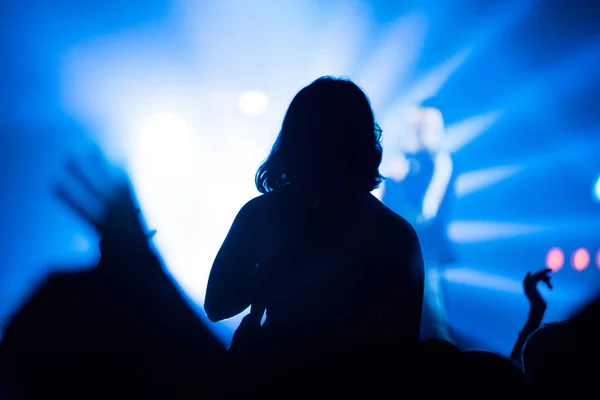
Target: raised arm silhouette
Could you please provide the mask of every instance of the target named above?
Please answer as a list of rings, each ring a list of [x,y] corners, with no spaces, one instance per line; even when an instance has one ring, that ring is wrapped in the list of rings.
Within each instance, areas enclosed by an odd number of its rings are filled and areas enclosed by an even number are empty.
[[[357,85],[346,79],[322,77],[301,90],[293,99],[287,111],[279,134],[268,157],[256,172],[256,185],[261,195],[248,202],[239,212],[213,264],[206,292],[205,310],[211,321],[219,321],[236,315],[251,305],[268,313],[260,334],[269,345],[282,345],[278,350],[295,349],[310,350],[318,342],[321,349],[349,350],[384,342],[386,347],[418,343],[423,293],[423,260],[417,235],[409,223],[386,207],[370,193],[384,180],[378,170],[382,158],[381,133],[366,95]]]
[[[120,180],[106,192],[98,189],[97,182],[88,180],[77,164],[69,164],[75,179],[68,186],[77,186],[103,202],[103,216],[93,216],[88,204],[77,200],[62,184],[56,192],[62,202],[92,227],[100,237],[101,258],[95,268],[73,272],[59,272],[51,274],[9,323],[0,346],[0,380],[4,379],[12,397],[16,399],[58,398],[66,399],[118,397],[145,398],[195,398],[205,396],[219,372],[219,364],[224,354],[223,348],[193,311],[169,276],[165,272],[160,259],[148,242],[150,235],[145,230],[133,191],[127,179]]]

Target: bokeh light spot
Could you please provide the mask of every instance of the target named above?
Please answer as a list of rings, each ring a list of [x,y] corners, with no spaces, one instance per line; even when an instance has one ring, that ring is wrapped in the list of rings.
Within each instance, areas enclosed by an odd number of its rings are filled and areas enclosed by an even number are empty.
[[[596,202],[600,202],[600,175],[596,180],[593,187],[593,197]]]
[[[563,252],[559,247],[554,247],[549,250],[546,256],[546,266],[554,272],[559,271],[563,266],[565,261],[565,257]]]
[[[89,251],[91,247],[90,242],[84,236],[80,235],[75,235],[73,239],[73,243],[72,246],[73,250],[77,251],[78,252],[84,252],[82,253]]]
[[[571,262],[574,269],[578,271],[582,271],[586,269],[589,265],[590,261],[590,254],[588,250],[584,248],[579,248],[573,253]]]

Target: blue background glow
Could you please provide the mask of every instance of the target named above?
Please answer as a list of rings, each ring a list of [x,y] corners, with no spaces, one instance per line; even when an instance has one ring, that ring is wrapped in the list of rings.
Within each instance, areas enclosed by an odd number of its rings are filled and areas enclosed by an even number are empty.
[[[0,319],[7,319],[48,272],[90,267],[98,255],[95,234],[53,200],[49,187],[63,176],[63,163],[68,155],[84,155],[94,145],[130,172],[149,226],[158,230],[155,241],[172,275],[193,304],[201,306],[211,263],[238,209],[257,192],[253,185],[254,173],[276,135],[288,103],[299,89],[320,75],[342,75],[354,79],[370,96],[388,146],[402,133],[401,109],[435,95],[444,115],[458,179],[455,187],[458,197],[448,232],[458,248],[459,261],[445,273],[451,325],[487,348],[507,354],[528,312],[520,281],[527,271],[544,268],[547,249],[562,246],[568,263],[572,250],[586,246],[594,256],[599,246],[600,206],[591,194],[600,170],[600,97],[600,14],[594,1],[546,2],[528,0],[372,1],[263,0],[192,1],[25,1],[3,1],[0,28],[4,48],[0,71],[0,221]],[[548,294],[548,320],[559,319],[594,293],[600,281],[600,271],[593,263],[586,271],[576,272],[567,265],[553,277],[555,290]],[[223,341],[228,341],[239,317],[213,326]]]

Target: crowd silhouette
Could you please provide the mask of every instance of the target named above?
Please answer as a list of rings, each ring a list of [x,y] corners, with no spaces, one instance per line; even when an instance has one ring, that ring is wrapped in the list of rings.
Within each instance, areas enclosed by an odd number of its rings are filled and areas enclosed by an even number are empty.
[[[273,149],[256,174],[256,186],[261,195],[242,206],[213,264],[206,291],[205,312],[211,322],[222,321],[252,307],[236,331],[230,349],[223,348],[191,308],[167,273],[146,229],[131,186],[125,176],[105,191],[84,173],[85,164],[68,163],[71,180],[104,205],[103,218],[97,218],[61,184],[56,189],[57,198],[99,233],[101,257],[92,269],[50,275],[8,323],[0,347],[0,394],[7,399],[72,398],[231,398],[253,395],[293,398],[341,396],[366,397],[398,396],[406,398],[456,395],[469,398],[499,397],[528,398],[539,397],[563,398],[593,394],[600,300],[595,301],[564,322],[540,326],[547,306],[536,287],[542,281],[551,288],[549,269],[526,275],[523,288],[531,310],[509,358],[483,351],[468,351],[445,339],[420,340],[424,293],[425,268],[418,234],[409,223],[370,194],[384,179],[378,170],[382,159],[381,133],[365,93],[349,80],[323,76],[300,91],[291,102]],[[93,162],[94,168],[105,168],[101,162]]]

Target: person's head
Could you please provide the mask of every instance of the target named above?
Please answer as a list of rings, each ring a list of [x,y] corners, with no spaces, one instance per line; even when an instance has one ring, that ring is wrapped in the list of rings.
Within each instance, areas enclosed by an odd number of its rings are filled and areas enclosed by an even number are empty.
[[[453,355],[460,354],[461,352],[460,348],[454,344],[448,341],[441,339],[430,339],[424,341],[420,343],[420,348],[421,352],[425,354],[448,355]]]
[[[266,161],[261,165],[256,174],[256,187],[262,194],[288,185],[322,189],[333,186],[348,189],[368,192],[379,186],[383,179],[379,172],[379,167],[382,157],[382,147],[380,141],[381,131],[376,123],[370,103],[364,92],[350,80],[323,76],[301,90],[293,99],[287,111],[279,134]]]
[[[584,314],[591,309],[588,305],[584,310],[568,320],[544,325],[528,337],[522,352],[523,369],[537,392],[543,395],[552,395],[557,398],[562,397],[577,397],[574,393],[590,392],[596,389],[596,383],[597,369],[587,367],[595,364],[600,353],[600,343],[598,339],[598,315],[592,320],[586,318],[593,316]]]
[[[460,360],[462,353],[460,349],[452,343],[441,339],[428,339],[420,343],[416,365],[420,378],[436,382],[436,385],[422,389],[424,397],[434,397],[441,394],[440,392],[451,392],[460,377],[460,372],[457,368],[457,364]]]
[[[435,151],[439,150],[443,139],[444,131],[444,122],[442,114],[437,108],[420,106],[410,110],[409,115],[409,122],[410,130],[414,135],[415,144],[418,150],[426,150]]]
[[[507,358],[491,352],[483,351],[469,351],[463,353],[461,366],[463,378],[463,386],[461,390],[462,397],[469,398],[482,398],[495,396],[501,398],[530,398],[532,393],[529,382],[518,366]]]

